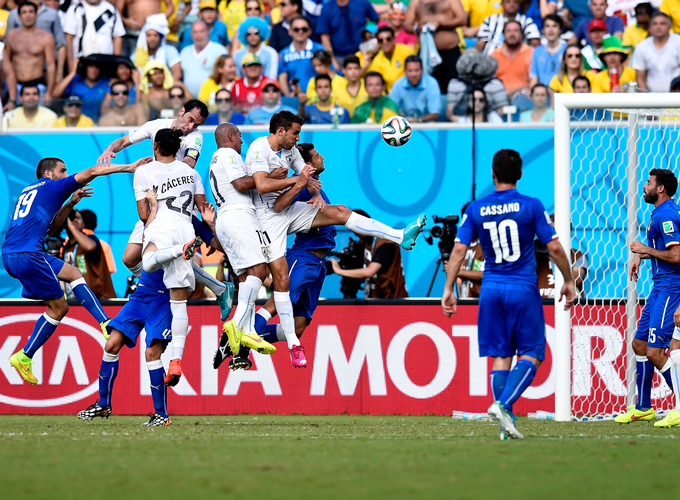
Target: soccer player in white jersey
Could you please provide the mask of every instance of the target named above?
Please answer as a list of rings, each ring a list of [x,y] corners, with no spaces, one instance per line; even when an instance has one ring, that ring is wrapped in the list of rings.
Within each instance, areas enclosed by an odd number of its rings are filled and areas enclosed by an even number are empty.
[[[151,209],[146,197],[149,190],[155,192],[158,200],[158,210],[153,220],[144,231],[143,268],[148,274],[162,268],[164,272],[163,282],[170,292],[170,304],[172,315],[172,356],[165,383],[170,386],[176,385],[181,377],[181,362],[188,330],[187,298],[189,289],[193,289],[195,285],[194,272],[191,264],[195,251],[202,243],[202,238],[196,237],[192,221],[193,207],[207,202],[199,174],[185,163],[174,159],[181,142],[181,131],[164,129],[156,133],[153,146],[155,161],[135,173],[135,195],[140,220],[147,222],[151,214]]]
[[[119,152],[133,144],[137,144],[148,139],[153,143],[155,136],[158,131],[166,128],[181,131],[182,135],[180,147],[176,154],[175,159],[185,163],[194,169],[199,158],[203,141],[202,133],[196,128],[203,124],[209,113],[207,106],[199,100],[193,99],[186,102],[179,112],[178,119],[159,119],[148,122],[124,136],[112,142],[99,157],[98,164],[108,164]],[[225,284],[216,280],[202,269],[198,264],[192,262],[197,281],[205,286],[215,294],[221,310],[222,319],[226,320],[230,310],[233,297],[233,288],[231,284]],[[144,224],[139,220],[131,234],[123,256],[123,262],[134,275],[139,278],[142,270],[142,236]],[[205,242],[212,247],[216,240]]]
[[[351,211],[343,205],[327,205],[316,189],[312,188],[313,198],[308,202],[295,202],[277,213],[273,207],[278,196],[297,182],[297,178],[276,179],[269,175],[278,168],[293,169],[296,174],[302,174],[305,163],[295,145],[299,140],[303,118],[285,110],[274,114],[270,121],[269,136],[256,139],[250,146],[246,156],[246,173],[252,175],[257,192],[253,192],[253,199],[263,238],[271,247],[270,268],[274,284],[274,301],[288,345],[292,363],[296,367],[306,367],[307,363],[303,349],[295,333],[295,326],[289,288],[289,270],[285,255],[288,234],[308,231],[313,228],[334,225],[343,225],[359,235],[385,239],[401,245],[406,250],[412,249],[425,224],[426,216],[422,214],[404,229],[395,229]]]
[[[246,175],[241,154],[243,141],[238,127],[230,123],[223,123],[215,130],[215,140],[218,148],[212,157],[209,176],[211,188],[217,209],[217,220],[215,224],[215,233],[223,248],[235,273],[239,278],[238,304],[233,319],[225,323],[224,328],[225,334],[221,340],[219,361],[216,355],[215,368],[228,356],[227,349],[228,344],[232,354],[238,354],[241,343],[262,353],[273,353],[276,349],[258,336],[249,334],[254,332],[254,310],[257,293],[268,275],[267,266],[271,252],[269,245],[264,241],[250,193],[255,186],[252,177]]]

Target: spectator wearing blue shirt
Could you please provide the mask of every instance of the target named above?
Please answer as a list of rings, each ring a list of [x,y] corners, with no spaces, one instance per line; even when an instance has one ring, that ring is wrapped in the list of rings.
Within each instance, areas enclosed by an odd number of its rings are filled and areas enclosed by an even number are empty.
[[[546,43],[535,47],[532,56],[530,75],[530,88],[538,83],[549,85],[552,79],[559,71],[562,58],[567,46],[566,42],[560,39],[564,23],[561,17],[555,14],[549,14],[543,19],[544,35],[546,39]]]
[[[220,89],[215,95],[215,103],[218,111],[209,114],[204,123],[204,125],[218,125],[222,123],[232,123],[235,125],[241,125],[245,123],[245,119],[244,115],[237,111],[233,111],[233,106],[231,92],[226,89]]]
[[[278,52],[291,44],[293,40],[289,33],[290,27],[290,23],[293,19],[302,15],[303,11],[303,5],[302,0],[281,0],[279,5],[281,16],[281,21],[272,26],[272,32],[269,41],[269,46]]]
[[[590,9],[593,16],[589,19],[585,19],[579,25],[574,24],[573,36],[568,43],[573,44],[581,43],[582,40],[585,40],[587,45],[591,43],[588,33],[588,26],[590,21],[597,19],[605,21],[609,34],[617,37],[622,38],[624,27],[622,19],[617,16],[607,16],[606,13],[608,6],[607,0],[591,0],[590,5]]]
[[[282,110],[286,110],[296,114],[296,110],[281,104],[281,93],[279,85],[277,81],[270,81],[262,90],[262,105],[251,110],[245,120],[245,125],[258,125],[269,124],[272,115]]]
[[[259,57],[263,67],[262,74],[267,77],[276,80],[278,75],[279,54],[271,47],[262,43],[269,38],[271,31],[268,24],[263,20],[257,17],[247,17],[239,26],[238,33],[238,37],[242,47],[235,51],[233,55],[239,77],[243,77],[242,69],[242,62],[245,55],[250,52],[255,54]]]
[[[315,32],[321,36],[321,41],[324,46],[333,56],[333,63],[336,68],[342,67],[342,60],[346,56],[357,52],[362,41],[361,34],[366,25],[367,19],[377,23],[379,16],[368,0],[329,0],[322,8]]]
[[[405,61],[405,75],[396,80],[392,87],[389,96],[397,105],[400,111],[409,121],[421,123],[438,121],[442,110],[442,100],[437,80],[431,76],[424,74],[421,59],[417,56],[408,56]]]
[[[199,19],[203,20],[206,24],[210,33],[209,39],[213,42],[226,46],[230,45],[228,36],[227,27],[225,23],[217,19],[218,14],[216,0],[201,0],[200,5],[200,10],[198,14]],[[182,33],[178,45],[179,51],[192,44],[190,32],[190,28],[186,28]]]
[[[101,70],[96,62],[84,58],[80,60],[80,64],[74,66],[72,70],[62,81],[55,85],[54,93],[54,97],[67,96],[75,95],[81,98],[83,102],[82,113],[97,122],[100,116],[101,105],[109,89],[110,78],[101,75]]]
[[[564,0],[563,5],[563,12],[566,14],[571,13],[571,26],[567,27],[573,30],[584,21],[591,19],[592,14],[590,10],[590,0]]]
[[[289,33],[293,39],[293,43],[281,51],[281,55],[278,69],[279,77],[278,78],[283,95],[289,97],[294,95],[291,86],[294,81],[301,88],[306,89],[310,79],[316,75],[311,61],[314,53],[318,50],[324,50],[324,46],[318,43],[313,42],[309,39],[311,32],[309,20],[304,17],[300,16],[291,21]]]
[[[306,123],[315,124],[349,124],[350,120],[349,111],[345,108],[338,106],[332,98],[332,94],[331,77],[327,74],[318,74],[315,80],[315,89],[317,96],[311,104],[305,105],[307,101],[305,94],[299,93],[299,103],[298,114],[304,118]]]
[[[180,53],[180,61],[182,72],[184,76],[184,84],[193,96],[197,96],[203,83],[210,77],[214,68],[217,58],[221,55],[226,55],[227,51],[224,46],[209,40],[207,24],[204,21],[200,20],[193,23],[190,29],[193,44],[183,49]]]

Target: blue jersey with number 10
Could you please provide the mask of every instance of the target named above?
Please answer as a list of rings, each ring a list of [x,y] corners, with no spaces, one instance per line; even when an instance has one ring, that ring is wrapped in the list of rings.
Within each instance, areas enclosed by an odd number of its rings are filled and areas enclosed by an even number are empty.
[[[75,179],[74,175],[55,181],[46,178],[40,179],[33,184],[23,189],[16,203],[2,249],[2,253],[33,252],[43,252],[43,245],[49,228],[54,218],[70,195],[82,187]]]
[[[557,238],[554,228],[550,224],[550,219],[540,200],[520,194],[516,189],[496,191],[481,199],[469,204],[458,231],[456,241],[468,246],[477,238],[482,246],[485,262],[483,281],[506,283],[510,280],[530,284],[537,284],[537,279],[534,243],[534,234],[544,245]]]

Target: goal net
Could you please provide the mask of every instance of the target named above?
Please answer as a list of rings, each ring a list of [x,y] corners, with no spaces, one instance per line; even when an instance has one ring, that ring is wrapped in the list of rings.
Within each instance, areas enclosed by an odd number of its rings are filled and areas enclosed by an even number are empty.
[[[580,299],[571,311],[563,312],[563,306],[555,304],[556,347],[554,357],[556,380],[556,420],[608,418],[626,411],[626,407],[636,402],[636,364],[631,345],[643,307],[652,287],[650,263],[643,260],[638,283],[628,280],[629,263],[633,260],[629,247],[634,240],[646,241],[647,227],[653,207],[644,201],[641,190],[652,168],[667,168],[680,175],[677,158],[680,153],[680,94],[625,93],[621,94],[558,94],[555,106],[555,224],[561,243],[572,248],[571,257],[579,256],[587,270]],[[672,394],[657,370],[653,382],[652,403],[657,410],[673,409]],[[561,286],[561,276],[556,272],[556,290]]]

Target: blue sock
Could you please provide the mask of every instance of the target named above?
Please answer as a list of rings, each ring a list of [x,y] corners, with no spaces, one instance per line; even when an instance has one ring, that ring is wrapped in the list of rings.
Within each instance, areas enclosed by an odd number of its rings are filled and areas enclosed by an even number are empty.
[[[35,325],[31,335],[23,349],[27,357],[32,358],[39,348],[44,345],[56,329],[60,322],[56,320],[44,313],[38,320]]]
[[[638,395],[636,409],[645,411],[651,409],[651,392],[654,373],[654,365],[643,355],[636,355],[637,367],[636,376],[636,380]]]
[[[119,354],[114,355],[105,352],[102,359],[99,374],[99,396],[98,405],[104,407],[111,406],[111,402],[113,386],[119,369]]]
[[[147,362],[147,367],[149,371],[151,391],[154,405],[155,412],[163,417],[167,417],[167,389],[164,382],[165,376],[165,372],[161,360],[154,360],[156,361]]]
[[[672,377],[671,378],[672,368],[668,368],[665,372],[662,372],[662,376],[663,376],[666,383],[673,393],[675,390],[673,386]]]
[[[77,299],[97,321],[100,324],[109,319],[95,295],[85,282],[84,278],[81,278],[71,283],[72,291]]]
[[[531,384],[535,376],[537,369],[535,364],[528,360],[521,359],[510,372],[508,376],[506,385],[499,399],[501,403],[508,411],[512,411],[512,405],[518,400],[521,395]]]
[[[264,340],[272,344],[278,342],[277,329],[277,324],[273,324],[271,325],[266,325],[262,332],[260,334]]]
[[[263,335],[264,330],[267,325],[267,321],[264,317],[259,314],[255,314],[255,330],[258,335]]]
[[[500,400],[500,398],[506,385],[508,376],[510,372],[509,370],[493,370],[490,375],[491,388],[493,400],[494,402]]]

